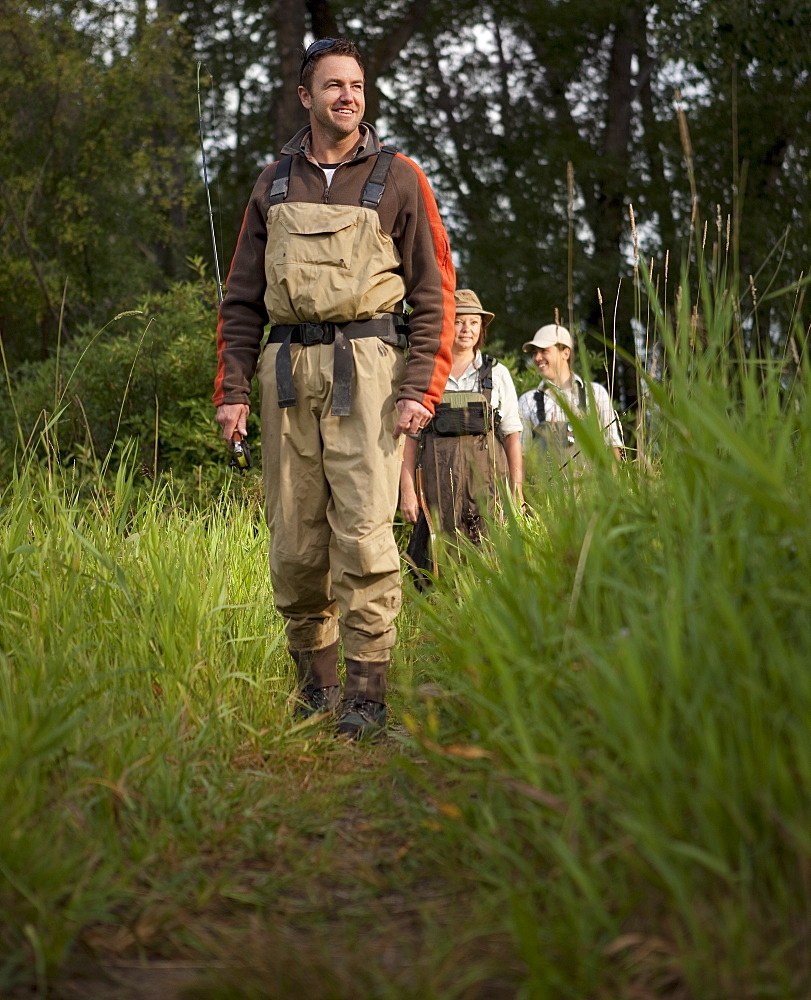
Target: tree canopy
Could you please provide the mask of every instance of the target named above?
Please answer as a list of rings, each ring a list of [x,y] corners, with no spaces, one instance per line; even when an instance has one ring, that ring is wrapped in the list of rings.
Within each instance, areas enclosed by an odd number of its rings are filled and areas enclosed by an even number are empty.
[[[811,166],[811,0],[665,0],[653,7],[634,0],[585,4],[570,0],[391,0],[385,5],[349,0],[0,0],[0,80],[5,98],[0,111],[0,333],[11,364],[52,352],[60,327],[65,338],[187,275],[187,259],[211,257],[197,126],[196,64],[201,64],[203,118],[221,266],[227,271],[243,208],[256,176],[304,119],[296,94],[301,46],[313,37],[345,33],[357,41],[366,59],[368,113],[386,141],[421,163],[433,184],[450,233],[461,284],[472,286],[497,316],[496,337],[512,348],[555,313],[595,333],[616,319],[619,342],[630,348],[634,254],[660,268],[667,252],[673,266],[705,236],[734,257],[743,281],[788,283],[808,270],[811,242],[808,189]],[[773,313],[773,336],[787,332],[789,316]]]

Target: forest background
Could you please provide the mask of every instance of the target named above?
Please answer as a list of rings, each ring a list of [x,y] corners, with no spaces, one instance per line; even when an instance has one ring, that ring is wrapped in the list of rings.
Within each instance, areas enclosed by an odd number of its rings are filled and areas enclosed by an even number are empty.
[[[155,464],[204,462],[214,456],[208,401],[216,302],[209,217],[201,171],[197,66],[218,256],[225,277],[248,194],[259,172],[305,120],[296,92],[302,46],[313,37],[346,34],[357,40],[367,60],[367,116],[388,143],[414,158],[428,173],[447,224],[462,286],[472,286],[496,316],[494,348],[508,353],[557,311],[602,355],[602,340],[620,345],[619,357],[605,357],[616,401],[623,407],[635,399],[633,266],[638,259],[666,277],[696,245],[707,221],[714,239],[726,244],[742,300],[799,279],[811,246],[808,186],[811,167],[811,6],[807,0],[665,0],[661,3],[559,0],[397,0],[381,5],[362,0],[132,0],[0,1],[0,205],[0,331],[6,362],[22,390],[15,420],[4,410],[4,426],[30,425],[53,398],[55,354],[72,361],[96,338],[79,374],[61,396],[72,409],[73,440],[104,449],[117,435],[155,433],[149,451]],[[745,331],[749,349],[762,358],[784,352],[793,304],[774,299]]]

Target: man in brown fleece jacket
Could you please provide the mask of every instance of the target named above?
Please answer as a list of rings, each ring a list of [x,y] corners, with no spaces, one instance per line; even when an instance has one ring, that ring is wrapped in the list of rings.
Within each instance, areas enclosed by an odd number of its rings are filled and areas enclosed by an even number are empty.
[[[261,173],[247,207],[220,311],[214,404],[227,443],[245,435],[252,376],[256,373],[260,390],[266,512],[271,532],[270,565],[276,607],[284,617],[289,648],[298,670],[299,718],[338,709],[338,731],[353,738],[381,732],[385,726],[386,670],[397,633],[393,623],[400,605],[400,565],[392,525],[397,502],[402,435],[416,433],[430,419],[448,376],[453,335],[455,277],[447,238],[430,188],[421,170],[405,156],[383,149],[373,128],[364,122],[364,70],[356,46],[346,39],[320,39],[303,56],[299,94],[311,122],[283,148],[281,158]],[[337,670],[339,633],[344,645],[346,680],[342,701]],[[266,324],[272,326],[264,351],[260,347]],[[404,326],[403,300],[412,308]],[[408,356],[402,353],[408,331]]]

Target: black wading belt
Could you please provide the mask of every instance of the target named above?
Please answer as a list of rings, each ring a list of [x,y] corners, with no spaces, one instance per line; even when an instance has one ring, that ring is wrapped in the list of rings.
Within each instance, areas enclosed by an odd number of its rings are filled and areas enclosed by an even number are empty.
[[[397,325],[393,314],[385,313],[365,321],[338,324],[327,322],[318,324],[306,323],[295,325],[276,325],[271,328],[267,343],[277,343],[281,345],[276,356],[276,379],[279,408],[284,408],[296,405],[296,394],[293,376],[290,343],[299,343],[306,346],[320,343],[327,344],[334,343],[335,348],[333,364],[333,394],[331,412],[332,416],[348,416],[350,411],[353,358],[350,341],[357,338],[376,337],[387,343],[402,349],[407,345],[406,326]]]
[[[281,344],[276,356],[276,379],[279,408],[285,408],[297,404],[290,347],[291,343],[298,343],[308,346],[319,343],[329,344],[334,343],[332,416],[349,416],[351,401],[351,381],[353,370],[353,355],[350,340],[362,337],[377,337],[387,343],[404,349],[407,343],[407,330],[400,316],[389,313],[375,316],[368,320],[343,323],[305,323],[293,325],[276,325],[271,328],[268,342]],[[396,153],[392,149],[382,149],[361,193],[361,207],[377,209],[383,194],[387,175]],[[283,202],[287,198],[293,155],[287,155],[279,161],[269,197],[269,206]]]

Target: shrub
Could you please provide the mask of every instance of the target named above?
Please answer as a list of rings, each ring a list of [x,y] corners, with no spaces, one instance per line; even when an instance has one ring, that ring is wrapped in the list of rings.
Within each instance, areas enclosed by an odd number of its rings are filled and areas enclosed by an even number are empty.
[[[10,396],[1,403],[0,447],[8,453],[24,442],[37,441],[42,430],[57,417],[60,457],[65,462],[86,460],[88,456],[102,457],[129,439],[136,439],[141,468],[153,477],[171,469],[175,476],[188,476],[200,467],[222,466],[224,452],[210,399],[215,370],[216,302],[210,282],[200,279],[176,284],[164,293],[146,296],[137,308],[117,316],[99,331],[86,330],[44,362],[25,364],[10,377]],[[259,422],[253,417],[254,430]]]

